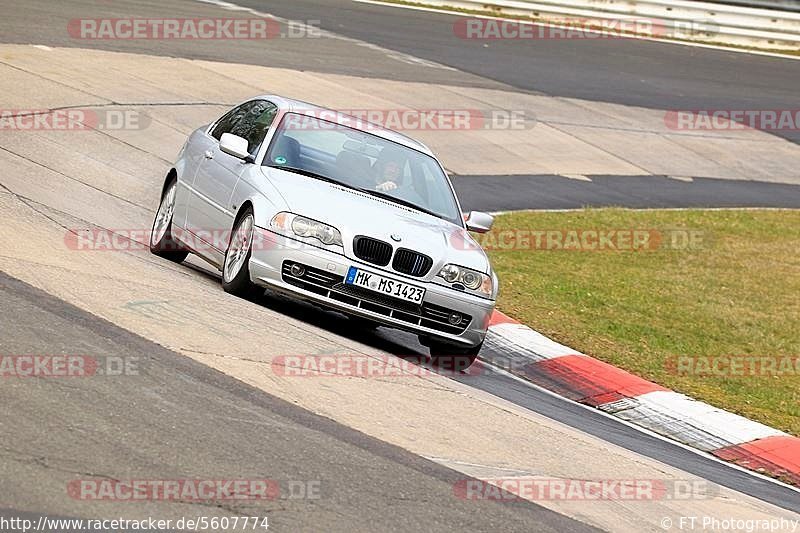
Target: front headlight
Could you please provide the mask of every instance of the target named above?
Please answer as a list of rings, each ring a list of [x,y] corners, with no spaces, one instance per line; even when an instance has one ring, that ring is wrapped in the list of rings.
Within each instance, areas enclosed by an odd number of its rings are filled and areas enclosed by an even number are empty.
[[[334,245],[343,246],[341,234],[335,227],[302,216],[287,212],[280,212],[274,216],[270,222],[270,227],[284,234],[291,233],[302,238],[312,238],[317,240],[326,245]]]
[[[486,274],[470,269],[451,264],[447,264],[441,269],[437,275],[449,283],[459,283],[471,290],[477,291],[484,295],[491,297],[493,288],[492,278]]]

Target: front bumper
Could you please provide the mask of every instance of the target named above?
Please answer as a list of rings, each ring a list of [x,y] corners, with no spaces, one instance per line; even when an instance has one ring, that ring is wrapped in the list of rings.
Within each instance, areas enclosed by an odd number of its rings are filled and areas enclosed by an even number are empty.
[[[476,346],[483,341],[495,305],[493,301],[457,291],[441,285],[399,275],[371,264],[351,259],[339,254],[285,237],[263,228],[258,228],[262,245],[253,248],[249,265],[251,281],[259,285],[353,315],[376,321],[384,325],[466,347]],[[427,289],[421,306],[415,305],[341,283],[351,265]],[[293,276],[290,271],[291,264],[304,265],[306,272],[300,277]],[[448,318],[454,314],[462,314],[462,320],[454,325]]]

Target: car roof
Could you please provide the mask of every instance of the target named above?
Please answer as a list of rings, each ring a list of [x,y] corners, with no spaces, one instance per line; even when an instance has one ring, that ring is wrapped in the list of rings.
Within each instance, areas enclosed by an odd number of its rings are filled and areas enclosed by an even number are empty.
[[[283,110],[321,118],[347,127],[366,132],[424,153],[433,157],[433,153],[425,144],[405,135],[340,111],[315,105],[307,102],[271,94],[264,94],[254,99],[264,99],[273,103]]]

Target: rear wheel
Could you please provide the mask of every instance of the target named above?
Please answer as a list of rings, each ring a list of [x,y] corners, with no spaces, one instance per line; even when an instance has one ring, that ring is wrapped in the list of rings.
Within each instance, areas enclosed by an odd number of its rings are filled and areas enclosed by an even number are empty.
[[[224,261],[222,272],[222,287],[227,292],[242,297],[248,298],[253,296],[258,292],[257,288],[250,279],[249,262],[251,256],[253,235],[255,228],[253,211],[248,206],[238,217],[233,230]]]
[[[441,369],[455,372],[460,371],[466,371],[475,361],[482,347],[483,342],[476,346],[467,348],[439,342],[431,340],[429,344],[431,359],[431,364]]]
[[[176,201],[177,179],[173,178],[163,192],[159,208],[154,220],[150,238],[150,252],[158,256],[179,263],[186,259],[188,252],[173,238],[172,231],[172,224]]]

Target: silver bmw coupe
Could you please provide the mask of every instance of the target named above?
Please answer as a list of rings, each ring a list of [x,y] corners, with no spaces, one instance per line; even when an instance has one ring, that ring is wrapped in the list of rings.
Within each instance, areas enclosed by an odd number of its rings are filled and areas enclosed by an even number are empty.
[[[272,95],[255,97],[237,106],[210,125],[199,128],[190,135],[165,179],[150,239],[150,250],[157,255],[179,263],[193,252],[221,270],[223,290],[244,297],[264,287],[340,311],[364,327],[385,326],[414,332],[430,350],[433,365],[466,369],[475,360],[482,345],[494,308],[499,283],[487,256],[467,232],[488,232],[494,219],[488,214],[474,211],[464,216],[444,168],[425,145],[401,134],[338,112]]]

